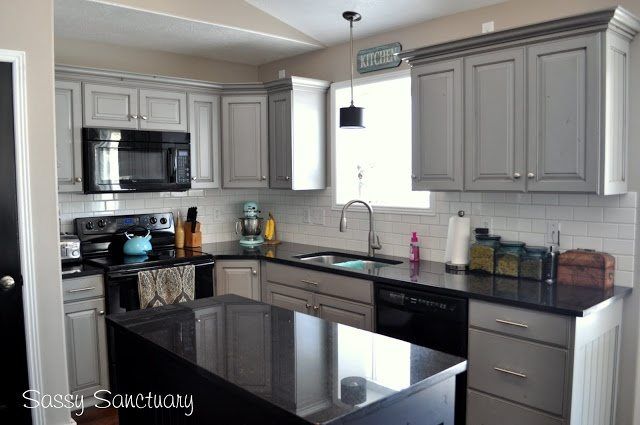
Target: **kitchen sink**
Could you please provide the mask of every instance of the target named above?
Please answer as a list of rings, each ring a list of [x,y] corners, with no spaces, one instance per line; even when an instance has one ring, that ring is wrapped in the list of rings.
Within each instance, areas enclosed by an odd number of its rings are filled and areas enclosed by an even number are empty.
[[[334,266],[347,268],[355,270],[365,270],[363,271],[373,270],[392,265],[402,264],[401,261],[390,260],[381,258],[362,256],[337,252],[321,252],[317,253],[314,253],[295,256],[301,261],[318,263],[330,266]]]

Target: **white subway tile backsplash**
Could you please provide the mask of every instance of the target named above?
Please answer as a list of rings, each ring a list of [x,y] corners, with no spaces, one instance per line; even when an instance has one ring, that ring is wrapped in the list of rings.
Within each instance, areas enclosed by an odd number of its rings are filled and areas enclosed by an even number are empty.
[[[449,218],[461,209],[469,215],[473,227],[486,226],[505,240],[520,240],[531,245],[546,245],[547,222],[559,222],[562,230],[561,249],[584,248],[602,250],[617,256],[616,284],[632,284],[634,262],[637,204],[637,193],[616,196],[601,196],[577,194],[538,194],[497,192],[473,193],[444,192],[431,194],[435,209],[431,215],[376,213],[376,228],[383,244],[383,253],[406,257],[410,232],[417,231],[421,242],[422,258],[443,262]],[[59,194],[60,214],[63,230],[72,231],[72,222],[75,217],[151,212],[180,211],[184,214],[189,206],[197,206],[203,227],[203,238],[206,243],[237,239],[232,222],[239,216],[242,202],[251,199],[260,202],[264,216],[270,211],[276,216],[278,237],[286,241],[321,245],[337,249],[367,251],[368,216],[365,212],[349,211],[349,230],[343,234],[338,231],[340,210],[332,208],[331,189],[304,193],[263,189],[223,190],[219,189],[196,189],[187,192],[101,195]],[[307,210],[325,218],[323,224],[302,223]]]

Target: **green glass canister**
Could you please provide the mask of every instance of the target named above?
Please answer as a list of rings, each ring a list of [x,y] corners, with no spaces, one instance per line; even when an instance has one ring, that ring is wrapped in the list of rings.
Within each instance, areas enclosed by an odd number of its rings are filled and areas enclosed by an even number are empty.
[[[501,237],[496,235],[482,234],[476,234],[476,241],[471,245],[470,250],[469,271],[482,272],[494,274],[495,270],[495,255],[497,250],[500,245],[500,241]]]
[[[545,279],[549,265],[549,250],[543,246],[526,246],[524,255],[520,259],[520,271],[519,273],[521,278],[541,281]]]
[[[497,251],[495,257],[495,274],[512,277],[519,278],[519,266],[521,257],[525,254],[525,243],[512,241],[502,241]]]

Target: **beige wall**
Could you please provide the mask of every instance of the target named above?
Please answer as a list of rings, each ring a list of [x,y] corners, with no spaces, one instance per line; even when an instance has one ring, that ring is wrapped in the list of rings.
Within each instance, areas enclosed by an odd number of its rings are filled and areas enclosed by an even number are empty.
[[[21,0],[10,2],[2,2],[0,9],[0,49],[26,51],[28,135],[31,188],[32,192],[31,200],[33,211],[37,212],[32,229],[37,244],[34,262],[36,266],[36,277],[41,356],[43,370],[42,391],[49,393],[68,393],[66,360],[64,348],[62,295],[58,243],[56,169],[54,137],[53,32],[53,0]],[[46,409],[46,423],[52,425],[68,423],[69,412],[63,409]],[[2,349],[12,349],[5,345]]]
[[[55,38],[55,64],[62,64],[115,70],[157,75],[188,78],[219,82],[253,82],[258,81],[258,70],[256,66],[240,64],[153,50],[119,46],[108,44],[68,39]]]
[[[495,20],[495,29],[500,30],[604,8],[620,4],[640,17],[640,0],[513,0],[508,2],[444,17],[398,30],[358,40],[354,44],[355,50],[397,41],[401,42],[404,50],[479,34],[482,22]],[[640,366],[638,351],[640,308],[640,290],[636,289],[625,302],[620,378],[620,386],[616,425],[631,425],[640,422],[640,390],[634,387],[640,387],[640,374],[636,377],[636,371]],[[349,79],[348,43],[259,66],[259,80],[266,81],[276,79],[278,70],[285,69],[288,75],[296,75],[333,81],[341,81]],[[631,115],[629,156],[630,176],[630,190],[640,191],[640,168],[636,165],[640,157],[640,116],[640,36],[632,43],[631,90]],[[640,256],[636,254],[635,269],[635,282],[640,281]],[[354,28],[357,37],[357,27],[366,25],[366,15]],[[640,254],[640,244],[635,251]]]

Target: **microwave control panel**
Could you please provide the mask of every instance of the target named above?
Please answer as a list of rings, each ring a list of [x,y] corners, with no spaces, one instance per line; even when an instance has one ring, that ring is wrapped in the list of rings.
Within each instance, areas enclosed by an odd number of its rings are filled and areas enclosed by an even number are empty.
[[[189,150],[183,149],[178,149],[176,152],[176,183],[183,184],[189,184],[190,180],[190,159]]]

